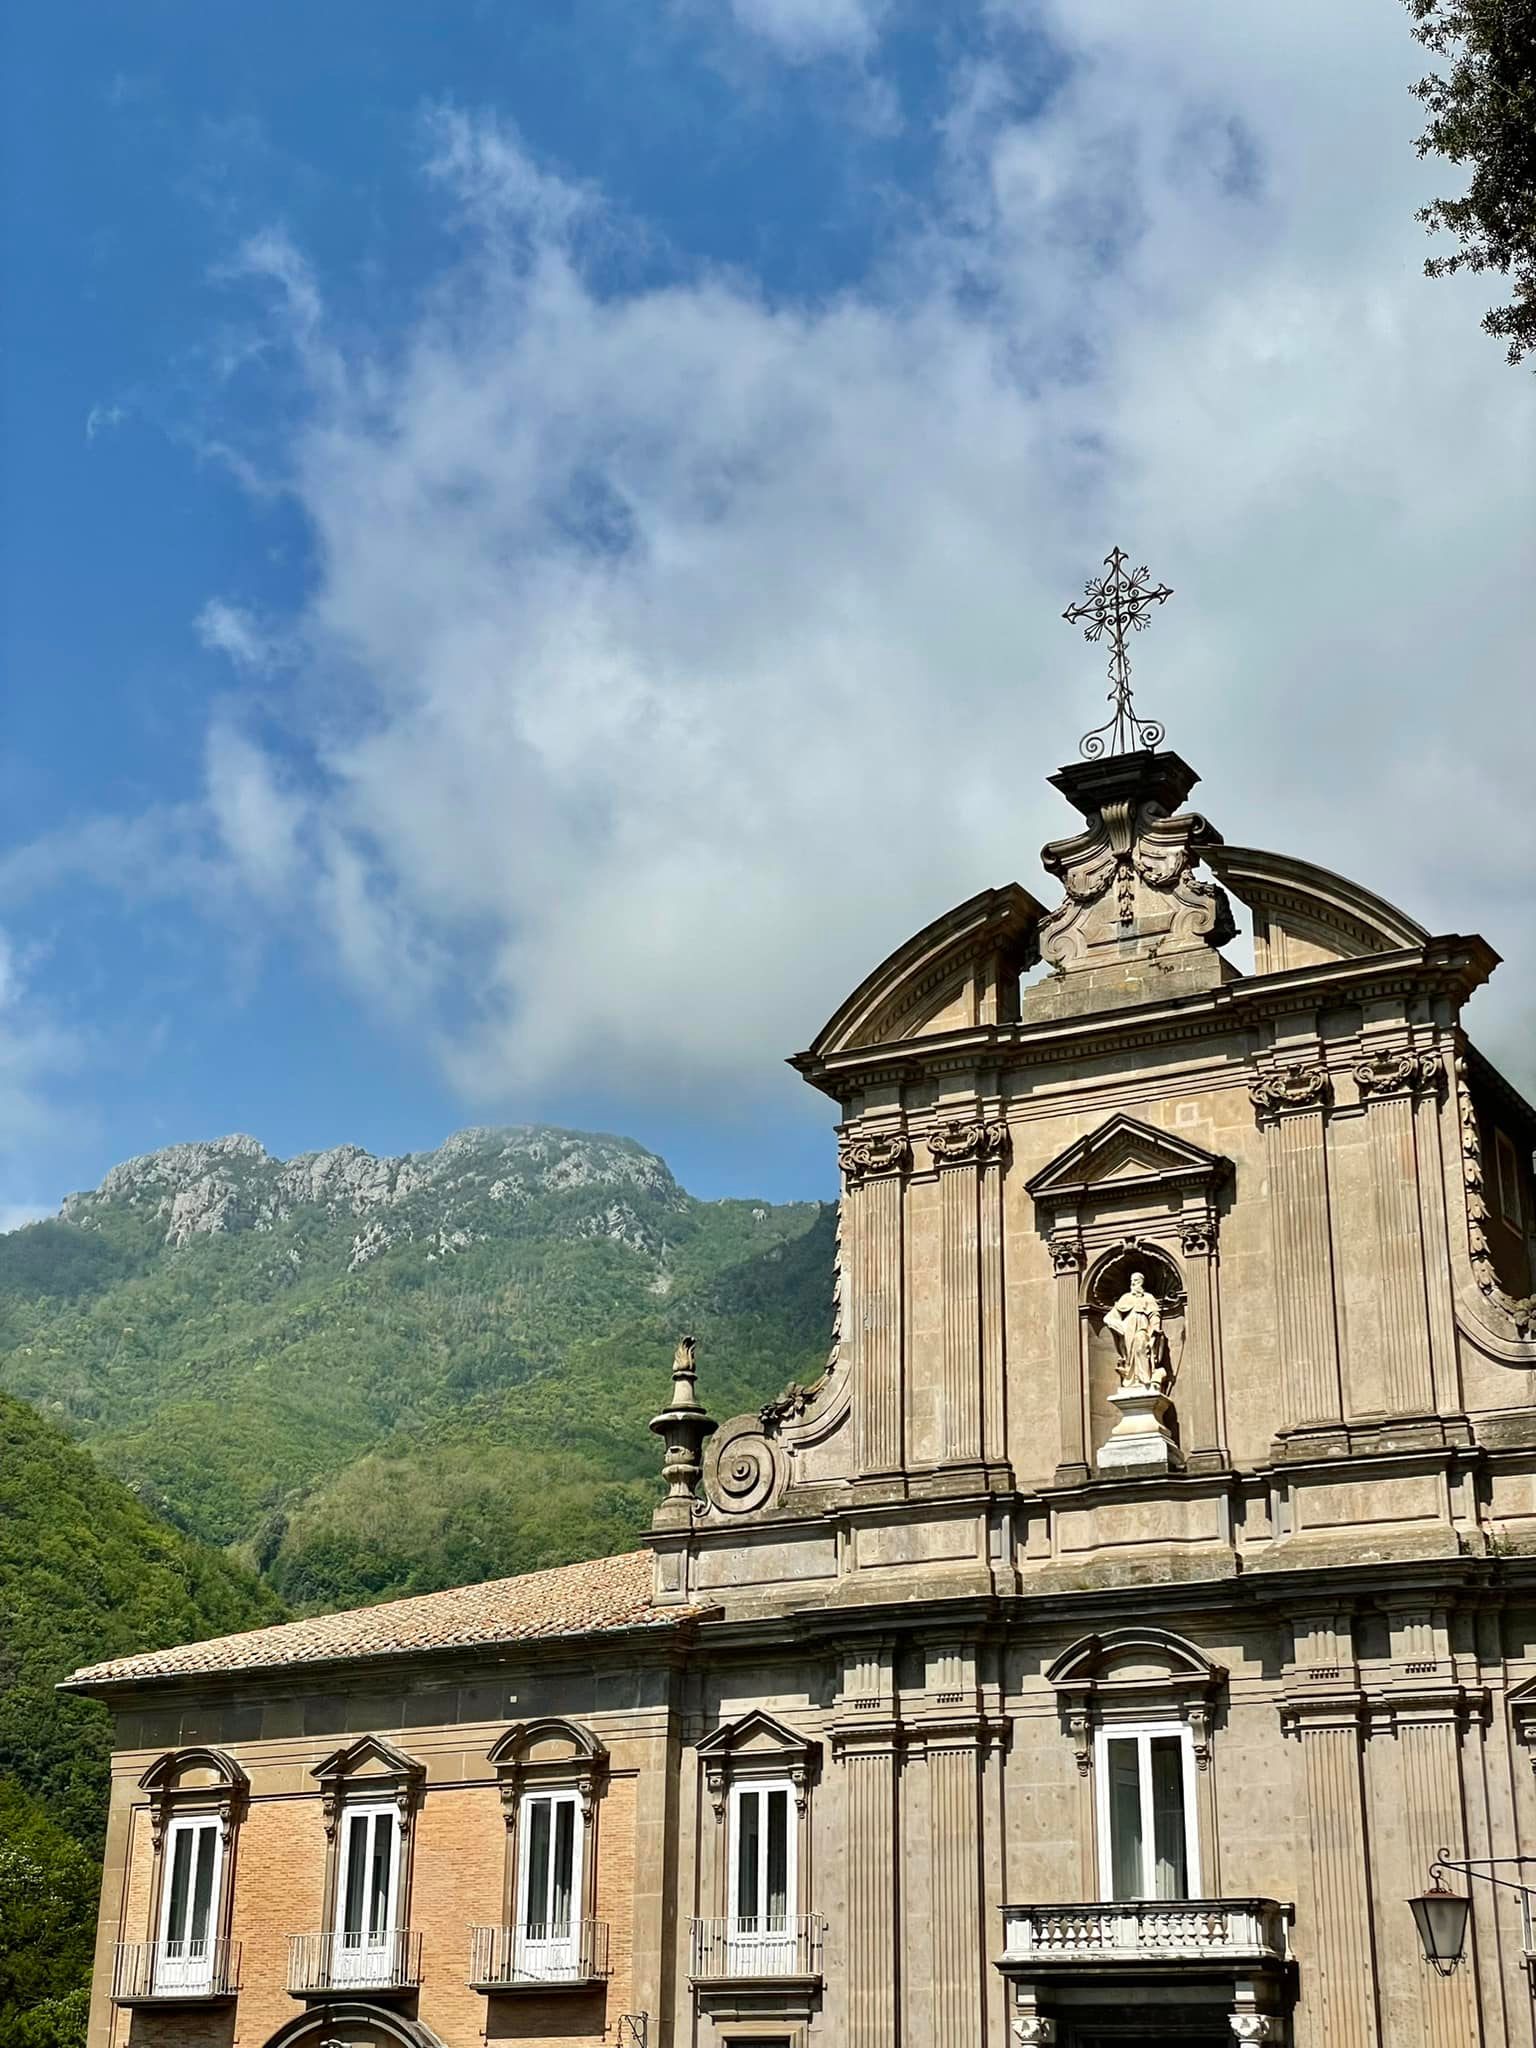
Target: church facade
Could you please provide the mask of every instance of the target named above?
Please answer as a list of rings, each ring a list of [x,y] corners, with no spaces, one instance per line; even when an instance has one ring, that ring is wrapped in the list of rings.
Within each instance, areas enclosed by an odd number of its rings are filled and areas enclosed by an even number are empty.
[[[1272,2042],[1303,2048],[1532,2048],[1531,1928],[1522,1892],[1452,1871],[1475,1894],[1463,1961],[1443,1976],[1424,1963],[1408,1906],[1441,1851],[1460,1864],[1536,1851],[1536,1114],[1471,1045],[1460,1012],[1497,960],[1478,937],[1435,936],[1366,889],[1298,859],[1234,846],[1186,803],[1197,778],[1176,753],[1139,746],[1078,762],[1051,778],[1078,822],[1044,851],[1054,905],[1015,885],[983,890],[918,933],[863,981],[794,1064],[840,1108],[837,1340],[822,1378],[716,1427],[686,1341],[657,1422],[668,1491],[637,1554],[92,1667],[69,1682],[118,1715],[91,2048],[465,2048],[512,2041],[625,2048],[974,2048]],[[1252,918],[1253,971],[1229,963],[1235,897]]]

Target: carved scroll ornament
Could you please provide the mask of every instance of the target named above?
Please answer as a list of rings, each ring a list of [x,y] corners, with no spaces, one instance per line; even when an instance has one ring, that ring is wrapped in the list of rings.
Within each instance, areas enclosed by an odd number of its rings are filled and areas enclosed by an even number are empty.
[[[1409,1049],[1377,1051],[1354,1065],[1353,1073],[1362,1097],[1429,1093],[1439,1088],[1445,1077],[1445,1066],[1440,1054],[1433,1052],[1422,1053]]]
[[[934,1167],[956,1166],[1001,1159],[1007,1155],[1011,1142],[1011,1134],[1006,1121],[994,1121],[954,1119],[941,1124],[928,1134],[927,1142]]]
[[[840,1147],[839,1163],[848,1185],[855,1185],[868,1178],[901,1173],[910,1164],[911,1148],[906,1136],[900,1133],[884,1133],[846,1139]]]
[[[1536,1294],[1520,1298],[1509,1293],[1499,1282],[1488,1236],[1489,1213],[1486,1201],[1480,1128],[1466,1077],[1466,1062],[1458,1057],[1455,1068],[1470,1259],[1477,1286],[1492,1307],[1514,1324],[1516,1336],[1525,1341],[1536,1337]]]
[[[1273,1117],[1289,1111],[1317,1110],[1326,1107],[1331,1098],[1332,1086],[1327,1070],[1319,1064],[1296,1062],[1278,1068],[1255,1079],[1249,1086],[1250,1097],[1262,1117]]]

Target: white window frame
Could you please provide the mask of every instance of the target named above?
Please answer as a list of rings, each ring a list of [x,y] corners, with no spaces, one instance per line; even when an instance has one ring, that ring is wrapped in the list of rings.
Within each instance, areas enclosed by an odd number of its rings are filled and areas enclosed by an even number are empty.
[[[217,1814],[191,1813],[173,1816],[166,1827],[163,1848],[158,1949],[155,1960],[154,1980],[156,1990],[193,1992],[211,1989],[220,1920],[224,1866],[223,1831]],[[202,1942],[194,1953],[187,1947],[187,1934],[173,1935],[170,1924],[174,1895],[173,1879],[178,1838],[194,1837],[205,1831],[211,1832],[214,1848],[207,1928]],[[187,1908],[189,1917],[195,1895],[197,1847],[192,1847]],[[173,1941],[182,1952],[171,1954]]]
[[[334,1984],[364,1987],[388,1981],[394,1965],[401,1906],[402,1846],[398,1802],[391,1800],[349,1800],[341,1805],[339,1820],[341,1839],[337,1857],[331,1976]],[[365,1871],[363,1896],[364,1925],[357,1930],[348,1930],[345,1924],[355,1821],[362,1819],[385,1823],[389,1845],[388,1904],[384,1927],[375,1932],[367,1926],[367,1875]]]
[[[799,1907],[798,1809],[795,1783],[788,1777],[749,1776],[733,1781],[729,1791],[726,1834],[727,1882],[726,1892],[728,1969],[735,1975],[793,1970],[796,1951]],[[785,1902],[782,1924],[770,1924],[766,1913],[742,1919],[739,1894],[739,1837],[742,1800],[762,1797],[766,1821],[766,1799],[772,1793],[783,1793],[785,1802]],[[766,1824],[760,1835],[759,1893],[766,1906],[768,1839]]]
[[[1173,1720],[1142,1721],[1105,1721],[1095,1732],[1096,1806],[1100,1897],[1104,1903],[1131,1904],[1114,1899],[1114,1865],[1110,1800],[1109,1741],[1138,1739],[1138,1771],[1142,1821],[1142,1901],[1158,1903],[1154,1869],[1155,1847],[1149,1739],[1177,1737],[1180,1741],[1187,1883],[1185,1897],[1201,1897],[1196,1759],[1192,1731],[1186,1723]]]
[[[582,1968],[582,1937],[585,1914],[585,1825],[581,1792],[576,1787],[534,1786],[521,1793],[517,1825],[518,1845],[514,1900],[515,1920],[514,1974],[540,1981],[558,1982],[576,1979]],[[554,1850],[558,1832],[557,1810],[563,1807],[571,1812],[572,1848],[569,1921],[563,1932],[555,1932],[550,1922],[531,1919],[529,1892],[533,1808],[542,1803],[550,1805],[550,1864],[546,1882],[553,1886]],[[536,1926],[546,1930],[536,1935]]]

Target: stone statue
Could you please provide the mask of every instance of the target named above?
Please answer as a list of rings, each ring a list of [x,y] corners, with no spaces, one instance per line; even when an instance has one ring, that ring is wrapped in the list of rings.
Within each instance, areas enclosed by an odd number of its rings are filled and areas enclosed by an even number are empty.
[[[1143,1272],[1132,1272],[1129,1288],[1105,1315],[1104,1323],[1115,1335],[1119,1350],[1118,1375],[1121,1388],[1145,1389],[1160,1394],[1166,1393],[1170,1378],[1167,1341],[1163,1331],[1160,1299],[1145,1289]]]

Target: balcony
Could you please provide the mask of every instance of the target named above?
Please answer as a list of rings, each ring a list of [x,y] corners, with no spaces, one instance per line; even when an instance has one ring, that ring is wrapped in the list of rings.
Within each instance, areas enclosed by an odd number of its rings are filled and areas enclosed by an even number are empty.
[[[223,1939],[123,1942],[115,1944],[111,1997],[120,2006],[163,2006],[213,2003],[234,1998],[239,1989],[240,1945]]]
[[[690,1979],[705,2009],[742,2016],[749,2010],[779,2010],[779,2002],[786,1998],[803,2002],[820,1987],[823,1967],[822,1954],[824,1923],[818,1915],[777,1915],[756,1918],[734,1917],[693,1920]]]
[[[470,1978],[472,1989],[493,1993],[591,1988],[608,1977],[609,1928],[605,1921],[591,1920],[556,1925],[478,1926],[472,1929]]]
[[[341,1993],[397,1993],[416,1989],[421,1983],[422,1936],[404,1928],[376,1934],[329,1931],[289,1936],[288,1991],[294,1998],[326,1997]]]
[[[1117,1974],[1277,1972],[1286,1966],[1289,1909],[1267,1898],[1012,1906],[1003,1908],[1005,1943],[998,1967],[1008,1975],[1040,1979],[1067,1974]]]

